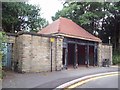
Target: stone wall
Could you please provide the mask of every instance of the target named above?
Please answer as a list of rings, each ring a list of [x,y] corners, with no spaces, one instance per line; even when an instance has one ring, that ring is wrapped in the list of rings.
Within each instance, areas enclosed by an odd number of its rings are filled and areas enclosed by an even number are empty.
[[[52,70],[61,70],[63,66],[62,65],[62,51],[63,39],[61,37],[57,37],[47,36],[36,34],[23,33],[21,34],[18,33],[18,34],[14,36],[10,36],[8,37],[8,41],[9,43],[13,43],[13,52],[12,56],[13,60],[12,59],[13,64],[13,68],[18,71],[23,72],[38,72],[51,71],[51,57],[52,59]],[[98,45],[98,65],[101,66],[102,66],[103,59],[109,59],[112,65],[112,47],[111,45],[107,45],[100,43]],[[51,46],[50,38],[54,38],[54,40]],[[52,49],[52,53],[51,51]]]
[[[101,66],[102,66],[102,63],[104,59],[109,59],[110,61],[110,65],[112,65],[112,45],[105,44],[99,43],[98,46],[98,65]]]
[[[36,72],[51,71],[51,47],[52,49],[52,70],[60,70],[62,67],[62,39],[60,38],[53,37],[54,39],[54,41],[51,46],[50,37],[40,36],[36,35],[24,34],[18,36],[16,41],[17,49],[17,55],[18,59],[17,57],[18,63],[18,70],[22,72]]]

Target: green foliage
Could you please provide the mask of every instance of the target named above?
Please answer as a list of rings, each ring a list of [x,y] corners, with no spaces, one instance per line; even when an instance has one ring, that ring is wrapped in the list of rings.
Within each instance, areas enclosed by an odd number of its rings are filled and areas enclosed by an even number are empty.
[[[0,79],[4,79],[2,78],[6,76],[4,75],[6,75],[4,70],[1,70],[0,73]]]
[[[0,51],[2,51],[2,50],[4,47],[3,41],[4,42],[8,41],[7,40],[7,38],[5,32],[1,32],[0,30]]]
[[[62,17],[66,17],[66,18],[70,19],[85,29],[92,34],[96,35],[100,38],[102,39],[103,43],[108,43],[109,40],[108,39],[109,35],[111,38],[111,43],[112,43],[114,47],[115,45],[114,50],[118,49],[120,50],[119,46],[120,44],[118,42],[120,38],[120,32],[119,34],[120,30],[120,1],[118,2],[74,2],[70,1],[72,2],[66,2],[64,5],[63,9],[57,12],[56,12],[55,16],[52,16],[53,21],[57,19],[62,16]],[[98,35],[94,33],[97,32],[98,34]]]
[[[6,42],[7,38],[6,40],[6,36],[5,32],[0,32],[0,78],[2,78],[2,59],[3,55],[2,51],[4,47],[4,44],[2,43]]]
[[[113,65],[116,65],[120,64],[120,52],[119,51],[115,51],[113,54]]]
[[[91,33],[94,34],[92,33],[96,30],[98,30],[99,23],[98,23],[100,19],[104,17],[104,14],[102,13],[101,12],[103,8],[102,5],[102,3],[97,3],[99,2],[94,3],[88,2],[84,3],[86,2],[81,3],[79,2],[72,2],[74,3],[66,3],[61,11],[59,11],[51,18],[54,20],[58,19],[60,16],[64,17],[69,18],[71,19],[79,25],[81,26],[87,30]],[[67,4],[67,6],[65,5]]]
[[[1,73],[2,63],[2,57],[3,55],[1,51],[0,52],[0,71]]]
[[[35,31],[35,32],[46,26],[49,23],[45,20],[47,19],[41,18],[41,14],[40,13],[41,9],[39,7],[28,4],[24,2],[3,2],[2,5],[2,26],[4,31],[6,32],[10,32],[14,33],[16,31],[26,30],[27,31]]]
[[[81,24],[82,25],[90,23],[92,23],[91,19],[97,18],[99,17],[95,14],[91,12],[87,12],[85,13],[81,16],[79,20],[80,20]]]

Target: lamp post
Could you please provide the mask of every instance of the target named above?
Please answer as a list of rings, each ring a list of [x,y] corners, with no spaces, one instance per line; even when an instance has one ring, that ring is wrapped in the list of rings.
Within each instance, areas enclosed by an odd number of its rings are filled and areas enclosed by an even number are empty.
[[[109,38],[109,45],[110,43],[111,37],[109,35],[108,40]]]
[[[111,42],[110,43],[111,37],[111,36],[108,37],[109,41],[109,45],[110,45]],[[108,67],[109,67],[111,58],[109,57]],[[110,46],[109,47],[109,52],[111,52],[110,47]],[[111,53],[109,53],[109,56],[111,56]]]

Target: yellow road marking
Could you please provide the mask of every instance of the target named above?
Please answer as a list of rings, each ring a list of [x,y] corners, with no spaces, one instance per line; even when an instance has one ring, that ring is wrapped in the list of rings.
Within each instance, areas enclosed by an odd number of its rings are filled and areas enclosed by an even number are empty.
[[[102,78],[111,76],[120,75],[120,73],[116,73],[114,74],[110,74],[99,76],[89,78],[76,83],[69,86],[64,89],[65,90],[72,90],[70,89],[75,88],[84,84],[90,81]]]

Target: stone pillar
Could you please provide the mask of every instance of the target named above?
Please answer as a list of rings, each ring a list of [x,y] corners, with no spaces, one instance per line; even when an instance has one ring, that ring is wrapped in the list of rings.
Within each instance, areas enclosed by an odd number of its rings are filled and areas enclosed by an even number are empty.
[[[77,68],[78,67],[77,56],[77,44],[75,44],[75,54],[74,59],[75,57],[74,64],[74,68]]]
[[[18,72],[22,72],[22,61],[23,49],[23,45],[22,41],[23,41],[22,35],[21,35],[17,37],[16,40],[16,45],[17,51],[17,55],[16,60],[17,58],[17,65],[16,63],[17,70]]]
[[[68,45],[67,43],[67,48],[65,50],[65,69],[67,69],[68,63]]]
[[[62,63],[62,58],[63,50],[62,52],[63,46],[63,39],[61,38],[57,38],[56,45],[57,49],[56,56],[56,63],[57,67],[56,65],[57,69],[57,70],[61,70],[63,66]]]
[[[57,40],[55,37],[53,42],[50,42],[50,65],[51,71],[56,70],[57,70],[57,62],[56,60],[57,56],[56,58],[57,53],[56,55],[57,49],[57,45],[56,47],[57,43],[56,44]]]
[[[95,43],[94,48],[94,66],[98,65],[97,64],[97,55],[96,57],[97,53],[97,47]]]
[[[97,55],[98,61],[98,66],[102,66],[102,53],[101,55],[102,51],[101,52],[102,48],[102,43],[98,43],[98,52],[97,53],[98,57]]]
[[[86,55],[87,67],[89,67],[89,46],[88,44],[86,48],[87,52],[86,50]]]
[[[31,62],[32,58],[31,57],[32,52],[31,49],[31,35],[23,35],[25,34],[21,35],[23,39],[22,42],[22,48],[23,48],[21,52],[23,53],[21,57],[22,59],[22,72],[30,72]]]

